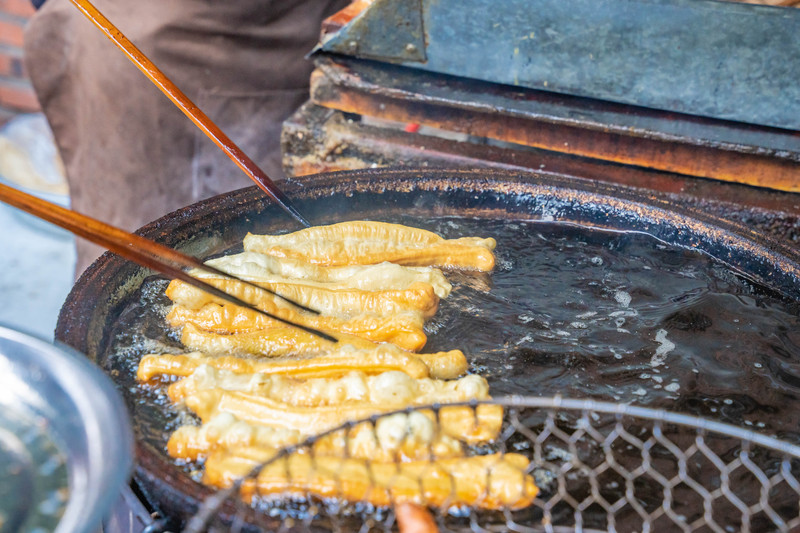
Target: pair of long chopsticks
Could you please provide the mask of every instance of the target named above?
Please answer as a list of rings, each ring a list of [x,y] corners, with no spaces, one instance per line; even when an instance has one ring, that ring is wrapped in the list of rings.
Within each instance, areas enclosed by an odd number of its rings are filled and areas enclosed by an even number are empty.
[[[175,279],[188,283],[216,297],[259,313],[270,318],[313,334],[336,343],[337,339],[328,334],[306,326],[294,323],[264,311],[203,281],[188,274],[183,268],[199,268],[228,278],[232,278],[275,295],[305,310],[315,312],[274,292],[204,264],[199,260],[145,238],[104,223],[95,219],[28,194],[0,183],[0,200],[12,206],[66,229],[76,235],[91,241],[123,257]]]
[[[115,45],[119,47],[132,62],[216,144],[268,195],[293,218],[305,227],[309,227],[310,223],[304,218],[290,200],[260,168],[218,127],[159,69],[98,10],[87,0],[71,0],[74,5],[102,31]]]

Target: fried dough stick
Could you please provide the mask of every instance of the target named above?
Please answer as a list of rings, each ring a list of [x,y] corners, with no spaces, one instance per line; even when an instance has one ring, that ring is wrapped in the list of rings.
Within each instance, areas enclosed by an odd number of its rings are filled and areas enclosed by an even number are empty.
[[[421,413],[411,412],[382,417],[374,423],[367,422],[321,437],[315,441],[312,448],[315,454],[339,457],[351,457],[385,462],[419,460],[463,456],[463,445],[457,440],[440,434],[433,421]],[[299,443],[309,436],[300,431],[271,427],[240,420],[230,413],[219,413],[200,426],[185,425],[180,427],[171,435],[167,446],[170,457],[187,460],[196,460],[219,448],[257,447],[277,451],[285,447]]]
[[[447,240],[432,232],[402,225],[370,221],[354,221],[324,226],[316,226],[285,235],[247,235],[244,240],[244,250],[280,257],[287,257],[327,266],[334,266],[358,264],[372,264],[388,261],[403,265],[435,266],[484,271],[493,270],[495,263],[493,251],[497,242],[492,238],[484,239],[473,237]]]
[[[167,450],[170,456],[177,459],[192,460],[200,459],[217,448],[256,447],[277,451],[284,447],[301,443],[304,437],[302,433],[297,430],[273,427],[256,424],[241,420],[229,413],[219,413],[206,422],[199,426],[193,425],[184,425],[177,428],[171,435],[167,444]]]
[[[297,283],[312,287],[331,289],[357,289],[369,291],[394,290],[405,290],[415,283],[425,283],[431,285],[439,298],[446,298],[453,287],[440,270],[430,267],[410,267],[387,262],[371,265],[351,265],[339,267],[325,267],[294,259],[274,257],[253,252],[244,252],[205,261],[209,265],[248,281],[268,283]],[[217,277],[204,271],[198,269],[191,272],[200,277]]]
[[[211,355],[242,354],[271,357],[289,355],[309,356],[350,351],[354,349],[370,352],[376,350],[416,357],[422,361],[429,369],[431,377],[439,379],[451,379],[459,377],[467,371],[468,365],[465,355],[459,350],[418,354],[404,350],[391,344],[377,344],[361,337],[337,334],[340,342],[336,344],[295,328],[279,328],[227,335],[222,335],[202,330],[188,323],[182,330],[181,342],[191,350],[198,351]]]
[[[427,339],[423,329],[424,322],[420,313],[402,313],[386,317],[367,316],[363,315],[347,320],[321,315],[317,316],[295,311],[286,307],[279,306],[262,299],[259,308],[283,319],[295,323],[334,334],[341,333],[362,337],[377,342],[390,342],[404,349],[415,351],[422,349]],[[174,306],[165,318],[173,328],[192,323],[200,328],[218,333],[235,333],[279,327],[285,327],[282,323],[251,310],[227,303],[222,304],[210,303],[197,310],[193,310],[180,306]]]
[[[277,374],[301,378],[324,377],[338,377],[353,371],[360,371],[368,373],[379,373],[391,370],[399,370],[413,377],[429,377],[429,369],[419,358],[390,350],[374,350],[367,353],[356,350],[343,350],[334,353],[302,359],[288,359],[268,360],[227,356],[210,357],[198,352],[175,355],[163,355],[149,354],[142,357],[137,372],[137,380],[146,382],[160,375],[189,377],[199,366],[204,364],[220,369],[241,373],[260,373],[272,375]]]
[[[294,495],[302,497],[312,495],[324,498],[338,498],[353,502],[365,502],[378,506],[387,506],[402,502],[408,502],[437,507],[469,506],[493,510],[520,509],[531,505],[538,492],[532,477],[526,473],[529,467],[528,459],[518,454],[500,454],[400,463],[384,463],[358,459],[313,456],[309,454],[296,453],[276,460],[262,469],[254,479],[246,480],[242,486],[242,496],[249,501],[253,496]],[[212,452],[206,461],[204,483],[223,488],[248,475],[252,469],[271,457],[269,451],[251,448]]]
[[[184,399],[185,405],[205,423],[220,412],[228,412],[240,419],[273,427],[318,433],[335,428],[351,420],[365,419],[373,415],[392,411],[400,408],[395,404],[368,404],[307,407],[297,407],[281,402],[247,393],[217,389],[199,391]],[[438,422],[442,433],[468,443],[477,443],[489,441],[497,437],[502,426],[503,410],[499,405],[480,405],[475,408],[455,406],[444,406],[439,410],[438,417],[430,410],[419,411]]]
[[[189,376],[171,384],[168,389],[168,395],[173,402],[180,402],[186,397],[201,391],[215,389],[242,392],[267,398],[293,406],[304,407],[365,404],[394,405],[399,409],[408,405],[461,402],[489,398],[489,387],[485,378],[472,374],[456,380],[442,380],[426,378],[412,378],[400,371],[388,371],[373,375],[352,371],[341,377],[300,379],[260,373],[245,374],[216,369],[208,365],[202,365]]]
[[[429,318],[435,314],[439,304],[439,298],[430,284],[419,282],[414,283],[404,290],[391,290],[369,291],[358,289],[330,289],[292,283],[274,283],[254,282],[261,286],[302,305],[313,309],[324,315],[333,316],[343,320],[366,314],[384,316],[400,313],[419,313],[422,319]],[[281,298],[238,281],[220,278],[204,277],[204,281],[249,303],[259,304],[266,299],[279,306],[284,307],[288,305]],[[209,303],[222,303],[222,301],[203,291],[179,280],[172,280],[166,291],[166,295],[176,304],[191,310],[196,310]]]

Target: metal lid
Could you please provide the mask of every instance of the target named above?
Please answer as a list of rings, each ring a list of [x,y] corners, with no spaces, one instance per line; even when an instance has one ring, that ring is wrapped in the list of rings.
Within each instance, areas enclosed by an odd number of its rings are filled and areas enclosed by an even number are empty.
[[[58,346],[0,325],[0,462],[0,530],[5,531],[42,529],[69,532],[88,532],[97,530],[128,479],[132,468],[132,435],[128,415],[121,398],[110,379],[81,354],[63,345]]]

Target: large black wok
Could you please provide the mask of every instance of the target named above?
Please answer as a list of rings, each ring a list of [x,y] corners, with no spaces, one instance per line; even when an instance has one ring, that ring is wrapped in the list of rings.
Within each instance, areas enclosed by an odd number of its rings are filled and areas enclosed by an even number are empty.
[[[583,180],[491,170],[366,170],[308,177],[285,186],[285,191],[314,225],[358,219],[395,220],[445,220],[449,217],[471,217],[471,229],[481,229],[484,219],[493,223],[546,220],[649,234],[670,245],[701,251],[723,263],[733,277],[790,307],[800,296],[800,258],[795,251],[775,243],[768,243],[749,230],[697,212],[680,209],[665,200],[623,188],[614,188]],[[131,410],[137,436],[135,481],[147,500],[165,515],[182,520],[196,511],[197,504],[211,492],[191,478],[186,469],[176,466],[147,434],[153,416],[128,375],[131,370],[109,354],[117,326],[134,299],[142,298],[137,289],[152,273],[108,253],[92,265],[77,282],[61,310],[55,337],[87,355],[117,380]],[[201,259],[236,248],[248,230],[255,233],[284,232],[299,229],[255,187],[222,195],[176,211],[142,228],[138,233]],[[534,365],[544,354],[529,349],[513,362],[524,375],[524,367]],[[499,255],[516,269],[526,269],[501,249]],[[521,287],[516,290],[530,303],[536,297]],[[531,280],[547,275],[532,270]],[[679,410],[692,406],[672,403]],[[527,394],[543,394],[538,387]],[[471,346],[462,347],[470,355]]]

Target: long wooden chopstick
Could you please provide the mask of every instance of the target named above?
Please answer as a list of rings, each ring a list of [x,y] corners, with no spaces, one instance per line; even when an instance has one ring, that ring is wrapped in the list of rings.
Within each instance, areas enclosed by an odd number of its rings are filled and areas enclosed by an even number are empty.
[[[0,201],[64,228],[76,235],[91,241],[121,256],[174,279],[178,279],[201,289],[216,297],[259,313],[270,318],[305,331],[330,341],[337,342],[336,338],[324,332],[280,318],[188,274],[183,268],[190,267],[211,271],[232,279],[239,279],[234,276],[205,265],[198,260],[143,237],[130,233],[95,219],[28,194],[6,185],[0,183]],[[238,280],[279,296],[274,292],[243,280]],[[281,296],[286,300],[304,309],[305,307]]]
[[[300,213],[282,190],[201,110],[143,53],[91,3],[87,0],[71,0],[74,5],[112,41],[156,86],[218,146],[268,195],[293,218],[305,227],[310,227],[310,223]]]

